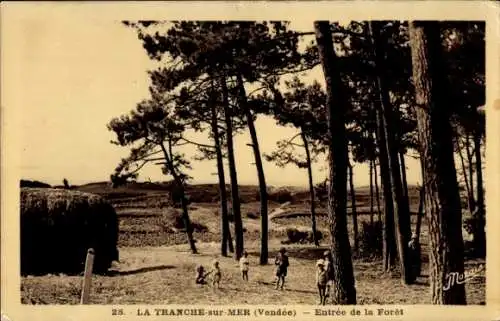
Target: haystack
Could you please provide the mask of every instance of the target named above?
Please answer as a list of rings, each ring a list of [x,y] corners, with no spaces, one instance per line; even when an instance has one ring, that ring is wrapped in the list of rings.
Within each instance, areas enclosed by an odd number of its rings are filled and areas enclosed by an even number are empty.
[[[39,188],[21,188],[21,274],[63,273],[72,274],[83,272],[87,249],[92,247],[95,251],[94,270],[97,274],[105,271],[110,267],[112,260],[118,260],[118,219],[115,211],[112,206],[99,196],[92,194],[70,190]]]

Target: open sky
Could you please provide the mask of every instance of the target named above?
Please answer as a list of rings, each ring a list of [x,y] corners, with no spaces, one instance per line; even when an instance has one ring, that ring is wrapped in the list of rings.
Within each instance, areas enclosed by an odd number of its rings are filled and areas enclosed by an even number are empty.
[[[39,180],[53,184],[61,184],[64,177],[72,184],[108,180],[115,167],[128,152],[126,148],[112,145],[113,134],[105,127],[112,118],[131,111],[141,99],[147,98],[149,81],[146,71],[153,67],[133,30],[129,29],[112,19],[107,20],[59,15],[59,16],[32,18],[8,24],[9,32],[3,50],[2,64],[5,68],[4,75],[9,83],[4,88],[3,107],[17,110],[19,117],[18,139],[20,156],[19,169],[21,178]],[[245,145],[251,140],[246,132],[235,138],[238,176],[240,184],[258,184],[251,148]],[[272,119],[260,117],[255,123],[262,152],[269,153],[275,148],[277,140],[288,137],[296,133],[295,129],[278,127]],[[307,181],[306,171],[292,166],[280,169],[271,163],[264,162],[266,178],[268,185],[305,185]],[[194,169],[190,172],[194,183],[216,182],[215,161],[205,161],[192,163]],[[143,168],[139,180],[170,180],[161,173],[160,167],[151,166]],[[355,164],[355,185],[369,185],[368,165]],[[420,181],[420,172],[417,160],[407,158],[409,184]],[[323,161],[314,165],[314,177],[316,182],[323,180],[328,172],[320,170],[326,165]],[[312,30],[312,21],[292,21],[292,27],[302,30]],[[307,78],[323,82],[321,68],[316,68]],[[192,148],[186,147],[182,150],[188,155],[193,155]]]

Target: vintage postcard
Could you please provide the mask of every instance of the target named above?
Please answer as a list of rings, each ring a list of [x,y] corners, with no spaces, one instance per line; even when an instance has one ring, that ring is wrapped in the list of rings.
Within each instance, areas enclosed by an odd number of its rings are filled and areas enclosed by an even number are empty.
[[[500,320],[499,186],[499,76],[500,10],[494,1],[173,2],[74,2],[3,2],[1,8],[1,321],[48,320],[213,320],[252,319],[286,320],[359,319]]]

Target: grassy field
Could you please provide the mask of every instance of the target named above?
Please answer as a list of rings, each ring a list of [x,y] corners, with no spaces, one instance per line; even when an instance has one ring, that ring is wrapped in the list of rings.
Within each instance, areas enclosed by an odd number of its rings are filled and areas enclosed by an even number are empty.
[[[315,263],[327,245],[328,239],[324,239],[319,249],[309,244],[288,245],[291,265],[284,292],[273,288],[273,265],[258,266],[260,227],[256,187],[242,186],[241,191],[243,224],[245,229],[245,247],[250,254],[251,267],[250,282],[245,282],[240,279],[237,263],[233,258],[219,256],[220,222],[219,205],[217,201],[217,189],[215,185],[199,185],[191,187],[188,191],[193,202],[190,206],[190,215],[197,228],[195,235],[200,254],[194,256],[188,252],[185,234],[175,229],[175,217],[179,215],[179,210],[170,207],[164,187],[146,184],[113,189],[103,183],[80,186],[79,190],[101,194],[113,204],[120,218],[120,233],[119,238],[120,262],[111,276],[94,276],[91,303],[98,304],[161,304],[176,303],[231,304],[239,303],[258,304],[263,302],[281,304],[316,304],[318,300],[314,281]],[[424,223],[422,231],[423,274],[413,286],[402,286],[397,270],[390,275],[382,273],[381,262],[355,259],[354,266],[358,304],[429,304],[430,293],[427,268],[428,260],[426,253],[428,242],[427,228]],[[22,304],[78,304],[81,286],[81,276],[47,275],[23,277],[21,282]],[[270,224],[270,262],[286,237],[286,229],[290,227],[309,229],[307,193],[296,193],[292,202],[276,215],[280,203],[270,202],[271,219]],[[214,258],[220,259],[223,275],[221,288],[218,292],[207,286],[202,287],[194,285],[194,269],[197,264],[208,266]],[[484,272],[466,283],[468,304],[485,304],[485,277]],[[358,224],[369,219],[369,189],[363,188],[357,190]],[[319,207],[318,228],[327,235],[328,229],[324,208]],[[418,194],[416,188],[410,188],[411,211],[416,212],[418,205]],[[485,263],[479,260],[466,260],[466,271]],[[348,219],[348,228],[352,232],[352,218]]]

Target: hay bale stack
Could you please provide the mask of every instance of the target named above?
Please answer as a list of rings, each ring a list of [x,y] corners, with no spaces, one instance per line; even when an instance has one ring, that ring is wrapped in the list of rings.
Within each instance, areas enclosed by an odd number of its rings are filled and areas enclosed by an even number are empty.
[[[93,247],[95,251],[94,270],[97,274],[105,271],[110,267],[112,260],[118,260],[118,219],[115,211],[112,206],[99,196],[92,194],[69,190],[40,188],[21,188],[21,271],[22,275],[29,274],[60,273],[73,274],[83,272],[87,249]]]

